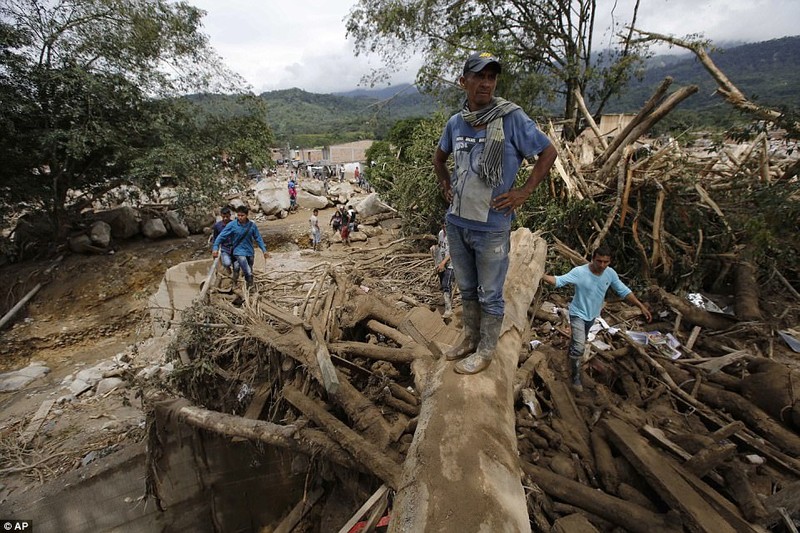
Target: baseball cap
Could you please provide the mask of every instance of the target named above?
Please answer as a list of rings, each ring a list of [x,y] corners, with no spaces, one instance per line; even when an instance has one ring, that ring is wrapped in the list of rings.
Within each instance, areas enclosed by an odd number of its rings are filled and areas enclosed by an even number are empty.
[[[475,52],[469,56],[464,66],[463,73],[472,72],[479,72],[487,66],[491,64],[495,64],[499,73],[502,69],[499,59],[490,53],[486,52]]]

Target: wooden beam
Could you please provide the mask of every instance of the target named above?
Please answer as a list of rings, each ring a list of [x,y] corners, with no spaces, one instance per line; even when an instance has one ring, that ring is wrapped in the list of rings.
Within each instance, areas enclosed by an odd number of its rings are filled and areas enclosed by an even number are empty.
[[[673,508],[680,511],[685,520],[685,524],[691,531],[709,533],[735,533],[736,529],[729,524],[690,484],[673,469],[671,460],[651,447],[631,426],[619,419],[607,418],[602,422],[614,445],[639,472],[664,501]]]

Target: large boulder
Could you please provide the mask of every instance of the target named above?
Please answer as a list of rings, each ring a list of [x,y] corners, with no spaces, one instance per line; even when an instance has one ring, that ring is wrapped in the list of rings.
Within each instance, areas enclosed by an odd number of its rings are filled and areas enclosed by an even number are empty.
[[[170,210],[166,214],[166,223],[174,235],[181,238],[185,238],[189,236],[190,232],[187,225],[182,221],[179,214],[175,211]]]
[[[137,210],[129,206],[123,206],[118,208],[96,213],[97,218],[106,222],[111,226],[111,233],[114,238],[120,240],[128,239],[138,234],[140,227],[140,215]]]
[[[267,215],[278,215],[281,211],[290,209],[290,200],[287,188],[264,188],[256,193],[256,198],[263,213]]]
[[[111,239],[111,228],[110,224],[100,220],[91,225],[89,236],[92,243],[102,248],[107,248]]]
[[[390,212],[397,212],[392,208],[381,201],[377,193],[373,192],[356,204],[355,208],[360,218],[364,218],[381,213]]]
[[[78,234],[80,235],[73,236],[68,239],[68,244],[71,251],[75,253],[104,253],[106,249],[93,245],[90,236],[85,234]]]
[[[155,240],[167,234],[167,229],[162,220],[158,218],[152,218],[143,222],[142,227],[142,232],[148,239]]]
[[[327,192],[324,181],[314,180],[307,180],[302,183],[301,187],[301,191],[306,191],[311,194],[317,196],[326,196]]]
[[[355,189],[352,184],[344,182],[331,184],[330,183],[328,191],[328,196],[334,198],[338,198],[340,203],[346,203],[355,193]]]
[[[184,220],[191,234],[200,234],[202,233],[216,222],[216,218],[213,214],[206,211],[200,211],[199,210],[188,213]]]
[[[315,208],[320,209],[326,208],[330,203],[327,197],[315,195],[303,190],[299,190],[297,198],[297,203],[304,208],[313,209]]]

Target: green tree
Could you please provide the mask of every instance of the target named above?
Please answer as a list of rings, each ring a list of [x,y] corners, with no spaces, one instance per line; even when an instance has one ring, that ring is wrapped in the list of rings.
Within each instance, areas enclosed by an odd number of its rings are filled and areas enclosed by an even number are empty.
[[[7,0],[0,5],[0,88],[4,104],[0,112],[0,156],[5,163],[0,169],[0,201],[5,209],[20,203],[48,214],[55,237],[66,233],[69,215],[118,185],[132,184],[151,189],[166,174],[185,192],[198,191],[199,184],[211,188],[215,171],[245,172],[247,166],[263,164],[272,138],[266,125],[264,105],[253,97],[244,97],[241,114],[204,114],[180,95],[190,91],[243,92],[242,79],[225,70],[199,27],[203,12],[185,3],[160,0]]]
[[[574,135],[579,114],[575,91],[592,96],[596,104],[595,113],[599,114],[610,95],[616,93],[628,79],[644,48],[631,45],[630,34],[620,45],[601,54],[593,54],[593,47],[598,41],[595,25],[597,0],[542,0],[534,2],[523,0],[489,1],[481,0],[412,0],[401,2],[390,0],[359,0],[350,13],[347,23],[348,34],[356,39],[356,53],[379,53],[386,67],[375,72],[371,81],[380,80],[405,63],[410,52],[420,52],[425,60],[416,80],[419,86],[434,89],[449,85],[441,80],[456,80],[468,52],[478,49],[492,52],[503,58],[504,74],[497,91],[532,112],[538,100],[563,101],[566,137]],[[639,4],[637,0],[629,20],[630,27],[635,24]]]

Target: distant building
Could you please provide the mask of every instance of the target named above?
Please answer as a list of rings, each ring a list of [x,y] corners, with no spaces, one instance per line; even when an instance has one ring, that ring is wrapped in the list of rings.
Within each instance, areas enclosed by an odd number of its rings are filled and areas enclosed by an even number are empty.
[[[362,162],[366,160],[365,151],[373,145],[374,140],[363,140],[354,142],[329,146],[322,150],[323,155],[320,159],[328,161],[333,164],[357,162]]]

